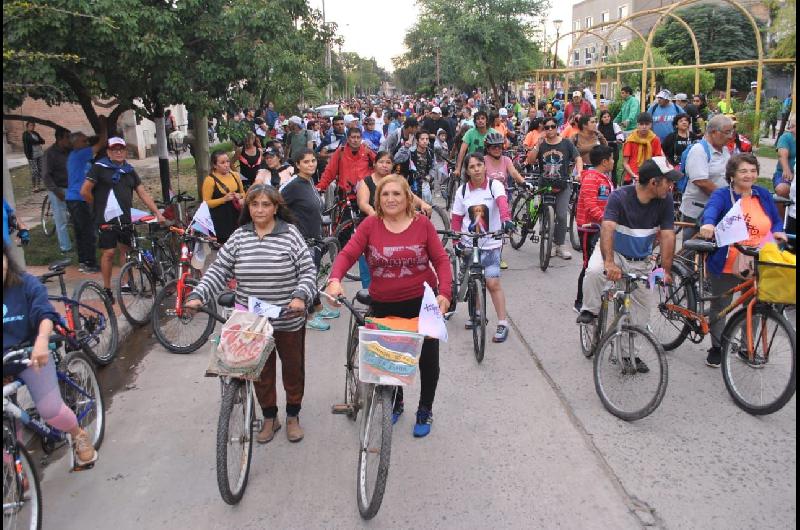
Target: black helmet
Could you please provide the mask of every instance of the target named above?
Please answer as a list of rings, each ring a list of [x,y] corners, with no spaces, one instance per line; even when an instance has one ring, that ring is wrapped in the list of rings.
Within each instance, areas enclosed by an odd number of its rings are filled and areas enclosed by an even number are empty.
[[[486,135],[485,140],[485,146],[494,145],[503,145],[505,141],[502,134],[496,131],[492,130]]]

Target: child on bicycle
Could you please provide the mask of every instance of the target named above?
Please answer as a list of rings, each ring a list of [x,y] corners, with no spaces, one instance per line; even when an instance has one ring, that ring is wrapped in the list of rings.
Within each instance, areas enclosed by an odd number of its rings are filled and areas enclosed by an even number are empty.
[[[47,290],[36,277],[23,271],[10,256],[9,248],[4,244],[3,263],[3,351],[18,347],[23,343],[32,343],[31,365],[18,375],[24,381],[41,417],[47,424],[71,435],[75,454],[76,469],[88,467],[97,460],[97,453],[92,445],[88,433],[79,427],[75,414],[63,401],[58,385],[55,363],[51,358],[48,345],[55,323],[60,323],[60,317],[48,299]]]

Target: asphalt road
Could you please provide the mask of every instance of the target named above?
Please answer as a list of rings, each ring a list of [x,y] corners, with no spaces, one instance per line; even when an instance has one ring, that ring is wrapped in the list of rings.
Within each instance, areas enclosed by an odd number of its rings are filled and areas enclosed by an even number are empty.
[[[704,366],[704,346],[687,345],[669,355],[669,388],[660,409],[639,422],[625,423],[605,412],[594,390],[591,362],[581,355],[571,307],[579,263],[557,260],[545,274],[538,270],[538,250],[528,243],[520,252],[506,251],[511,268],[503,274],[514,329],[505,345],[489,344],[483,365],[477,365],[461,313],[450,323],[450,342],[442,345],[440,378],[432,434],[424,440],[411,437],[416,387],[406,391],[406,413],[395,427],[388,484],[381,511],[371,523],[360,520],[356,505],[357,426],[345,417],[330,415],[330,405],[341,401],[344,387],[343,353],[347,320],[342,317],[329,332],[308,332],[306,397],[300,419],[307,436],[300,444],[289,444],[282,429],[271,444],[255,447],[248,491],[239,505],[231,508],[221,500],[216,486],[214,445],[219,403],[219,382],[203,376],[211,346],[189,356],[172,355],[157,345],[148,348],[132,379],[114,398],[107,415],[107,429],[98,464],[92,471],[68,473],[65,459],[49,464],[43,480],[45,528],[196,528],[642,528],[791,528],[796,526],[796,399],[771,417],[751,417],[736,407],[726,392],[720,372]]]

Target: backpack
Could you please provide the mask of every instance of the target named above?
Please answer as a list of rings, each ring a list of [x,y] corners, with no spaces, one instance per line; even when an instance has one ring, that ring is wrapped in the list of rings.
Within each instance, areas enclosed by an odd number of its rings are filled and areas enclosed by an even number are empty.
[[[690,150],[698,144],[702,145],[706,153],[708,162],[711,162],[711,150],[710,146],[706,140],[703,139],[698,142],[687,147],[682,153],[680,161],[680,170],[684,175],[676,184],[676,188],[682,193],[684,193],[689,181],[689,176],[686,172],[686,164]]]
[[[495,198],[494,193],[492,187],[493,180],[487,177],[488,181],[488,190],[489,188],[491,198],[493,199]],[[460,189],[462,197],[463,200],[465,197],[468,181],[461,185]]]

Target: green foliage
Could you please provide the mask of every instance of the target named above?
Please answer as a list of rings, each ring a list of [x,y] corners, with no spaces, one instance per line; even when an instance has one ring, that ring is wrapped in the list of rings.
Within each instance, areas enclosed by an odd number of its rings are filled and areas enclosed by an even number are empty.
[[[218,136],[220,140],[225,141],[229,140],[234,143],[241,145],[244,141],[247,134],[252,131],[248,123],[244,121],[223,120],[219,122],[218,131]]]
[[[640,40],[634,40],[624,47],[622,51],[608,58],[607,63],[623,63],[635,61],[642,61],[644,54],[644,43]],[[622,86],[628,85],[636,90],[640,90],[642,79],[641,68],[637,66],[621,67],[622,70],[633,70],[620,75]],[[662,52],[658,48],[652,49],[654,62],[655,66],[666,66],[670,64]],[[616,70],[610,68],[605,70],[603,75],[607,77],[612,77],[616,76]],[[656,77],[658,83],[663,83],[663,71],[660,71]],[[648,60],[648,66],[652,66]]]
[[[535,17],[541,17],[549,7],[548,0],[419,0],[420,16],[404,39],[408,52],[394,59],[396,83],[406,90],[415,89],[420,92],[431,92],[436,86],[436,58],[439,58],[441,85],[467,88],[482,84],[490,87],[496,92],[499,86],[518,78],[524,73],[542,64],[542,55],[536,42],[538,29],[534,23]]]
[[[674,93],[680,93],[693,94],[695,91],[695,71],[691,69],[667,71],[663,74],[664,85]],[[713,72],[702,69],[700,71],[700,86],[699,92],[706,94],[713,90],[715,83],[715,76]]]
[[[777,15],[771,28],[777,37],[777,42],[776,47],[770,53],[771,57],[788,58],[796,58],[796,0],[786,0],[777,11]]]
[[[712,63],[757,58],[756,39],[749,21],[741,12],[732,7],[713,4],[700,4],[679,10],[675,13],[685,20],[692,28],[700,45],[700,63]],[[671,19],[657,29],[653,42],[655,46],[661,48],[666,58],[673,64],[695,64],[694,52],[688,32],[675,19]],[[733,88],[747,92],[751,81],[755,79],[755,68],[735,68],[733,72]],[[725,89],[727,73],[725,69],[714,70],[716,88]]]

